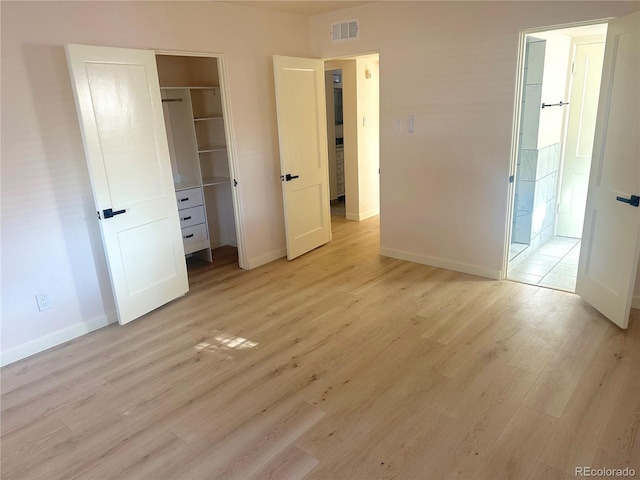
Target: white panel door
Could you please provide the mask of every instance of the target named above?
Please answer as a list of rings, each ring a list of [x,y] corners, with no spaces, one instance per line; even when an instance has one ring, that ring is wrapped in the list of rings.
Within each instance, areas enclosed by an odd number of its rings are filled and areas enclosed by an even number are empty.
[[[115,300],[119,323],[124,324],[186,293],[188,289],[186,266],[174,190],[154,52],[149,51],[67,44],[66,50],[86,157]]]
[[[589,180],[589,176],[600,87],[605,42],[579,44],[575,45],[574,69],[572,84],[562,176],[556,233],[561,236],[581,238]]]
[[[324,68],[322,60],[278,56],[274,56],[274,68],[281,171],[283,190],[287,252],[287,258],[291,260],[331,240],[331,225],[330,221],[328,164],[324,78]]]
[[[631,15],[614,19],[609,22],[605,51],[602,80],[595,134],[593,156],[587,200],[583,237],[577,279],[576,292],[608,318],[622,328],[627,328],[640,250],[640,209],[637,204],[640,193],[640,52],[640,11]]]

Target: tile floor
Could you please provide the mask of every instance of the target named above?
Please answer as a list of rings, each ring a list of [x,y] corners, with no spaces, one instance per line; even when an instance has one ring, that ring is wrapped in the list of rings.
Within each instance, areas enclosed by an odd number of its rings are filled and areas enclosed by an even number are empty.
[[[508,273],[507,279],[574,292],[577,272],[580,248],[580,239],[555,236],[544,243],[534,252],[515,265]],[[518,249],[517,245],[510,255],[510,262],[518,255],[513,255]]]

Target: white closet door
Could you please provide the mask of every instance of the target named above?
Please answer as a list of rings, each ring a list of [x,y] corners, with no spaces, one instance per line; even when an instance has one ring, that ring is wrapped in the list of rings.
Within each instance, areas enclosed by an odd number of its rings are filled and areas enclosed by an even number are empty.
[[[616,18],[609,22],[606,42],[589,186],[576,290],[579,295],[621,328],[627,328],[640,250],[640,142],[639,138],[640,124],[640,12],[628,16]]]
[[[324,84],[324,69],[322,60],[291,57],[274,56],[274,68],[280,156],[284,202],[287,254],[288,259],[293,259],[331,240],[331,226],[329,204],[329,190],[325,95]]]
[[[188,288],[185,259],[171,169],[154,52],[149,51],[78,45],[67,45],[66,50],[86,157],[116,304],[119,323],[125,324],[186,293]]]

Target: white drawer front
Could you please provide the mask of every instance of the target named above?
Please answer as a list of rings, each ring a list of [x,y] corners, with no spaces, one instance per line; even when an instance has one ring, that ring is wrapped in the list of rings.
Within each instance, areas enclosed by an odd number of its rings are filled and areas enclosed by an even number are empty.
[[[179,211],[180,210],[193,207],[203,204],[202,188],[194,188],[176,192],[176,198]]]
[[[184,209],[179,211],[179,215],[181,228],[189,227],[201,223],[205,223],[205,215],[203,206],[191,207],[193,208]]]
[[[192,244],[208,239],[206,224],[202,223],[202,224],[195,225],[188,227],[182,229],[182,233],[183,243],[185,247]]]

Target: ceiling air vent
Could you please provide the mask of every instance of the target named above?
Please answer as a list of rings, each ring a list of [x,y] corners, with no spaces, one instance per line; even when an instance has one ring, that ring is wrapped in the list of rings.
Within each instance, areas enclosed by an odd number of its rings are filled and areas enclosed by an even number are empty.
[[[358,38],[359,34],[359,24],[358,20],[352,20],[343,22],[332,24],[332,41],[340,41],[345,40],[354,39]]]

